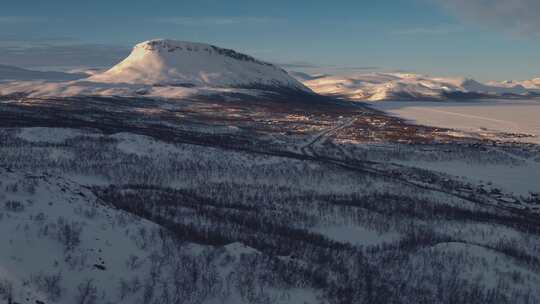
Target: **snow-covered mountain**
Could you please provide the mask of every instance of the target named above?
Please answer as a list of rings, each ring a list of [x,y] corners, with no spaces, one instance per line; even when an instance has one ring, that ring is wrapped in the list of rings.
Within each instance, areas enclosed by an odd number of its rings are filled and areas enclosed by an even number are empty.
[[[380,73],[339,75],[317,74],[313,75],[299,72],[288,72],[277,66],[235,51],[207,44],[161,39],[157,39],[138,43],[128,57],[107,71],[90,74],[73,74],[57,72],[39,72],[4,66],[0,66],[0,95],[25,95],[31,97],[116,96],[125,96],[129,97],[141,95],[165,98],[186,98],[192,96],[220,95],[229,98],[235,98],[239,96],[262,96],[269,92],[284,94],[309,94],[316,93],[360,101],[400,100],[443,100],[538,96],[540,92],[540,78],[524,81],[513,81],[482,83],[470,78],[445,78],[406,73]]]
[[[540,90],[540,77],[532,79],[523,81],[509,80],[501,82],[490,82],[487,84],[491,85],[503,87],[507,88],[516,87],[522,87],[526,89],[539,90]]]
[[[106,83],[119,83],[140,84],[164,86],[188,86],[231,87],[247,88],[264,86],[273,87],[280,87],[308,91],[308,89],[282,69],[274,65],[256,59],[252,57],[235,51],[206,44],[169,40],[152,40],[137,44],[130,55],[123,61],[104,73],[95,75],[87,79],[90,81]]]
[[[351,100],[364,101],[399,100],[438,100],[471,98],[494,97],[506,95],[526,95],[539,92],[533,85],[525,86],[521,84],[507,85],[484,84],[470,78],[441,78],[415,74],[401,73],[371,73],[345,76],[339,75],[326,75],[310,78],[300,77],[304,84],[319,94],[343,97]]]
[[[312,94],[312,91],[281,68],[275,65],[261,61],[250,56],[228,49],[206,44],[169,40],[151,40],[137,44],[127,58],[107,71],[87,76],[83,79],[67,79],[63,82],[51,81],[44,77],[18,77],[19,73],[10,73],[9,82],[0,83],[0,95],[25,94],[31,97],[62,97],[85,96],[132,96],[143,95],[167,98],[184,98],[190,96],[236,94],[259,96],[269,92],[284,94]]]

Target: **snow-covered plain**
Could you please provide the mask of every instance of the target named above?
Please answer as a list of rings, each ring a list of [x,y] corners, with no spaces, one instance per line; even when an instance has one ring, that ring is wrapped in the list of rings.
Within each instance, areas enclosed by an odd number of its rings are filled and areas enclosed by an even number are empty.
[[[455,129],[469,133],[495,138],[501,133],[512,133],[530,136],[520,137],[504,136],[508,139],[523,142],[530,142],[540,144],[540,100],[530,100],[497,100],[457,102],[453,101],[443,102],[407,102],[399,101],[391,102],[373,103],[371,106],[419,124]]]
[[[430,162],[426,161],[406,161],[400,163],[410,166],[417,167],[462,177],[470,182],[477,183],[491,183],[495,186],[508,192],[526,196],[530,192],[536,192],[540,190],[540,162],[526,162],[520,165],[500,165],[490,164],[472,163],[455,160],[451,161]]]
[[[458,135],[507,141],[540,144],[540,100],[489,100],[491,101],[451,102],[405,102],[401,101],[374,103],[370,106],[419,124],[454,129],[451,133]],[[426,161],[410,160],[398,162],[408,166],[418,167],[462,177],[472,182],[493,183],[494,186],[519,195],[526,195],[530,192],[537,192],[540,188],[538,182],[540,178],[540,163],[533,158],[527,158],[509,154],[507,155],[516,162],[512,164],[492,164],[477,162],[469,162],[459,159],[439,161]]]

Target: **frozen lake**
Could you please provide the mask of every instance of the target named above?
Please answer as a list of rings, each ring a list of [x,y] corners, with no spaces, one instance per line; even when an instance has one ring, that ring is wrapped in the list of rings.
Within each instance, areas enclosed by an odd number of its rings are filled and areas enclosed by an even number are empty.
[[[390,101],[371,103],[373,107],[414,122],[425,125],[456,129],[467,132],[488,134],[492,134],[501,132],[527,134],[536,136],[518,139],[522,141],[540,144],[540,100],[487,100],[485,101],[458,101],[436,102],[416,102]]]

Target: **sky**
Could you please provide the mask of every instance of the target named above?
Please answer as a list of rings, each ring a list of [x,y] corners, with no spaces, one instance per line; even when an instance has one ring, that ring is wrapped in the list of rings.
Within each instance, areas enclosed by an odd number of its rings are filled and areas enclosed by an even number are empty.
[[[271,1],[253,0],[144,0],[99,0],[85,1],[63,0],[2,0],[0,15],[0,64],[42,69],[107,68],[125,57],[135,43],[155,38],[165,38],[208,43],[241,51],[292,70],[339,73],[386,71],[401,71],[442,76],[464,76],[484,80],[529,79],[540,75],[539,57],[540,51],[540,4],[539,0],[353,0],[328,1],[276,0]]]

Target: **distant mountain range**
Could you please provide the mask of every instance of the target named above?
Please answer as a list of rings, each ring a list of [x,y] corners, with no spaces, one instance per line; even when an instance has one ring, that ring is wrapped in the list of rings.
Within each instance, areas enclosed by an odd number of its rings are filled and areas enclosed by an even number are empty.
[[[230,95],[240,94],[252,96],[261,96],[269,92],[283,94],[314,94],[328,95],[354,101],[409,100],[438,100],[500,98],[522,98],[540,95],[540,78],[521,82],[513,81],[483,83],[467,78],[440,78],[417,74],[397,73],[378,73],[347,75],[310,74],[299,72],[288,72],[277,66],[235,51],[207,44],[171,40],[157,39],[137,44],[129,56],[106,72],[80,73],[46,72],[34,71],[8,66],[0,66],[0,95],[22,94],[32,97],[103,96],[132,96],[143,95],[167,98],[183,98],[196,95]]]
[[[415,74],[399,73],[377,73],[350,75],[346,76],[340,75],[311,75],[303,73],[293,73],[293,75],[318,94],[335,96],[357,101],[409,100],[436,100],[511,97],[519,98],[540,94],[540,77],[534,80],[519,82],[507,82],[499,83],[493,82],[486,84],[467,78],[441,78]]]

